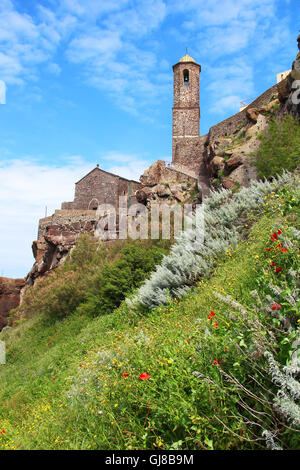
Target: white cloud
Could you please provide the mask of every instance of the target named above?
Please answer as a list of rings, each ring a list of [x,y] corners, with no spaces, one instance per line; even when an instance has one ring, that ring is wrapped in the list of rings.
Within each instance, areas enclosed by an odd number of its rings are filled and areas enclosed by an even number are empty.
[[[143,173],[153,162],[140,155],[126,154],[112,151],[100,157],[100,161],[110,162],[110,165],[105,164],[105,170],[131,180],[139,181],[139,178]]]
[[[61,68],[58,64],[54,63],[49,63],[48,67],[47,68],[47,69],[51,74],[59,76],[61,72]]]
[[[87,162],[81,155],[63,157],[64,164],[60,166],[52,166],[40,163],[33,159],[25,157],[21,159],[1,159],[0,164],[0,214],[1,220],[0,243],[0,276],[13,277],[24,277],[30,270],[34,261],[31,249],[32,242],[36,239],[39,219],[44,217],[47,205],[47,214],[51,215],[57,209],[61,209],[61,203],[65,201],[72,201],[74,197],[75,183],[94,168],[94,164]],[[112,173],[138,181],[139,177],[152,162],[135,155],[125,154],[114,152],[110,152],[100,158],[100,167]]]
[[[27,81],[38,79],[39,65],[46,62],[49,73],[59,75],[61,66],[55,56],[58,46],[63,44],[66,59],[80,67],[78,76],[90,85],[105,91],[121,109],[137,114],[147,108],[148,116],[152,115],[155,108],[168,94],[172,77],[169,61],[163,55],[165,40],[161,43],[160,35],[153,37],[153,32],[159,32],[174,38],[179,43],[192,45],[192,53],[206,68],[217,62],[218,69],[230,67],[233,56],[248,54],[250,68],[274,54],[281,65],[287,62],[287,54],[283,45],[291,43],[290,29],[284,9],[284,3],[280,5],[282,14],[278,15],[279,0],[194,0],[164,0],[111,0],[107,2],[100,0],[59,0],[48,2],[47,8],[38,1],[31,11],[31,15],[19,12],[11,0],[2,0],[0,8],[0,43],[3,47],[0,56],[0,78],[10,84],[23,84]],[[238,86],[234,93],[227,91],[228,97],[245,94],[243,84],[233,78],[231,88]],[[254,87],[253,74],[246,84],[249,91]],[[167,73],[157,74],[158,70],[168,70]],[[225,86],[230,88],[228,77]],[[272,73],[270,65],[267,73]],[[143,111],[140,116],[146,117]]]
[[[34,261],[31,252],[32,241],[36,239],[39,219],[45,216],[45,208],[48,207],[48,215],[52,214],[55,210],[60,208],[63,201],[73,200],[75,182],[92,169],[92,165],[87,163],[80,157],[66,157],[67,164],[62,167],[53,167],[41,164],[31,159],[27,158],[16,160],[1,160],[0,165],[0,211],[1,221],[0,244],[0,275],[11,277],[24,277],[29,271]]]
[[[219,63],[217,67],[210,67],[207,72],[207,76],[209,77],[209,85],[206,86],[206,90],[210,92],[212,103],[208,111],[218,114],[222,114],[226,112],[232,112],[234,113],[239,111],[240,101],[255,96],[254,79],[254,71],[252,67],[247,61],[247,57],[236,57],[230,64],[223,62]]]

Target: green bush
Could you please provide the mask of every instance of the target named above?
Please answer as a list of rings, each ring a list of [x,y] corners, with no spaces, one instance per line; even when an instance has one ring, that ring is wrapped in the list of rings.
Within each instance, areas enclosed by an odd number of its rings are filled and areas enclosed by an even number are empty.
[[[269,126],[266,134],[260,135],[261,144],[256,156],[254,164],[258,171],[258,176],[261,178],[271,178],[277,174],[281,174],[283,170],[292,171],[296,169],[300,162],[300,129],[299,122],[289,115],[286,115],[281,122],[277,122],[273,117],[270,121]]]
[[[17,323],[26,318],[30,318],[36,315],[42,315],[53,318],[61,318],[72,315],[80,304],[88,303],[86,311],[95,310],[103,313],[119,305],[126,294],[130,292],[132,288],[139,286],[145,278],[147,273],[153,270],[156,264],[159,263],[169,244],[169,241],[134,241],[116,241],[112,243],[98,242],[86,234],[80,237],[75,248],[70,253],[64,264],[44,278],[38,280],[34,286],[26,290],[21,306],[12,312],[12,320]]]
[[[167,253],[166,248],[169,242],[148,242],[128,241],[121,250],[119,258],[112,263],[106,263],[101,270],[96,273],[91,283],[91,287],[87,293],[87,302],[83,303],[79,308],[80,312],[95,315],[110,313],[121,304],[125,297],[142,284],[142,283],[154,269],[156,265],[160,263],[164,254]]]

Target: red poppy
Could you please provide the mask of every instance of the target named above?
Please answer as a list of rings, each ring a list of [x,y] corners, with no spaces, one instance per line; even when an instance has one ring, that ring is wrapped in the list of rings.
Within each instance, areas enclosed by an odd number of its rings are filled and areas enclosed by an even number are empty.
[[[218,365],[221,364],[221,360],[217,359],[216,357],[213,361],[214,365]]]
[[[190,339],[188,337],[187,342],[189,345],[190,343]]]
[[[271,248],[266,248],[266,251],[271,251]]]
[[[213,311],[211,311],[210,315],[208,317],[209,321],[210,320],[215,316],[215,312]]]
[[[52,378],[53,381],[55,381],[55,378]]]
[[[216,327],[218,327],[219,323],[217,322],[213,325]]]
[[[128,377],[129,373],[127,372],[123,372],[122,375],[123,379],[124,378]]]
[[[272,241],[277,240],[277,233],[273,233],[273,236],[272,234],[271,239]]]
[[[283,249],[282,247],[280,251],[283,252],[288,252],[288,250],[287,249],[283,247]]]
[[[281,309],[282,305],[281,307],[281,304],[276,303],[272,305],[272,309],[274,310],[278,310]]]
[[[280,267],[277,268],[276,266],[276,273],[280,272],[281,270],[282,272],[282,268]]]
[[[80,364],[79,367],[82,367],[82,364]]]
[[[150,379],[151,376],[145,372],[143,373],[139,376],[139,380],[145,380]]]
[[[276,264],[277,263],[273,262],[272,261],[271,266],[276,266]]]
[[[283,231],[279,229],[277,232],[277,235],[280,235],[282,232]]]
[[[1,432],[2,435],[6,434],[6,432],[7,431],[3,430]]]

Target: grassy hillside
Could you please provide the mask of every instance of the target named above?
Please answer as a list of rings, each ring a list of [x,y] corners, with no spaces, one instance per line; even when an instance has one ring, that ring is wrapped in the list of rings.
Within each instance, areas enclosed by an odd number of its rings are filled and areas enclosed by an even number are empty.
[[[0,449],[262,449],[279,446],[285,449],[299,449],[299,383],[293,373],[299,366],[295,354],[299,329],[299,304],[296,299],[299,283],[297,276],[299,265],[299,233],[295,228],[299,220],[299,191],[295,183],[270,192],[260,207],[243,214],[240,220],[242,227],[240,241],[215,257],[210,276],[195,277],[184,297],[170,299],[167,304],[146,312],[131,308],[124,302],[115,310],[106,306],[106,315],[101,308],[96,286],[102,287],[96,265],[120,261],[120,254],[112,254],[109,249],[101,263],[92,261],[100,254],[92,251],[88,270],[82,268],[82,251],[73,252],[73,262],[78,254],[79,264],[66,265],[63,272],[43,281],[16,314],[19,319],[17,326],[0,334],[7,347],[7,364],[0,367]],[[64,282],[70,276],[74,279],[73,288],[75,303],[66,303],[62,295]],[[75,292],[80,283],[84,292],[95,281],[88,296]],[[129,272],[136,270],[131,262]],[[140,280],[129,291],[141,284]]]

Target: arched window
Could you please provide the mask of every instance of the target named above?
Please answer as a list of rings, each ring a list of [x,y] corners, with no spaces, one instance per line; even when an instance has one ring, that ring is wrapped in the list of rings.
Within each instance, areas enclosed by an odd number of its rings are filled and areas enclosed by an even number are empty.
[[[88,210],[95,210],[95,212],[98,208],[99,204],[99,202],[97,198],[93,198],[89,203],[88,208]]]
[[[183,81],[185,86],[189,85],[189,71],[188,69],[184,69],[183,74]]]

